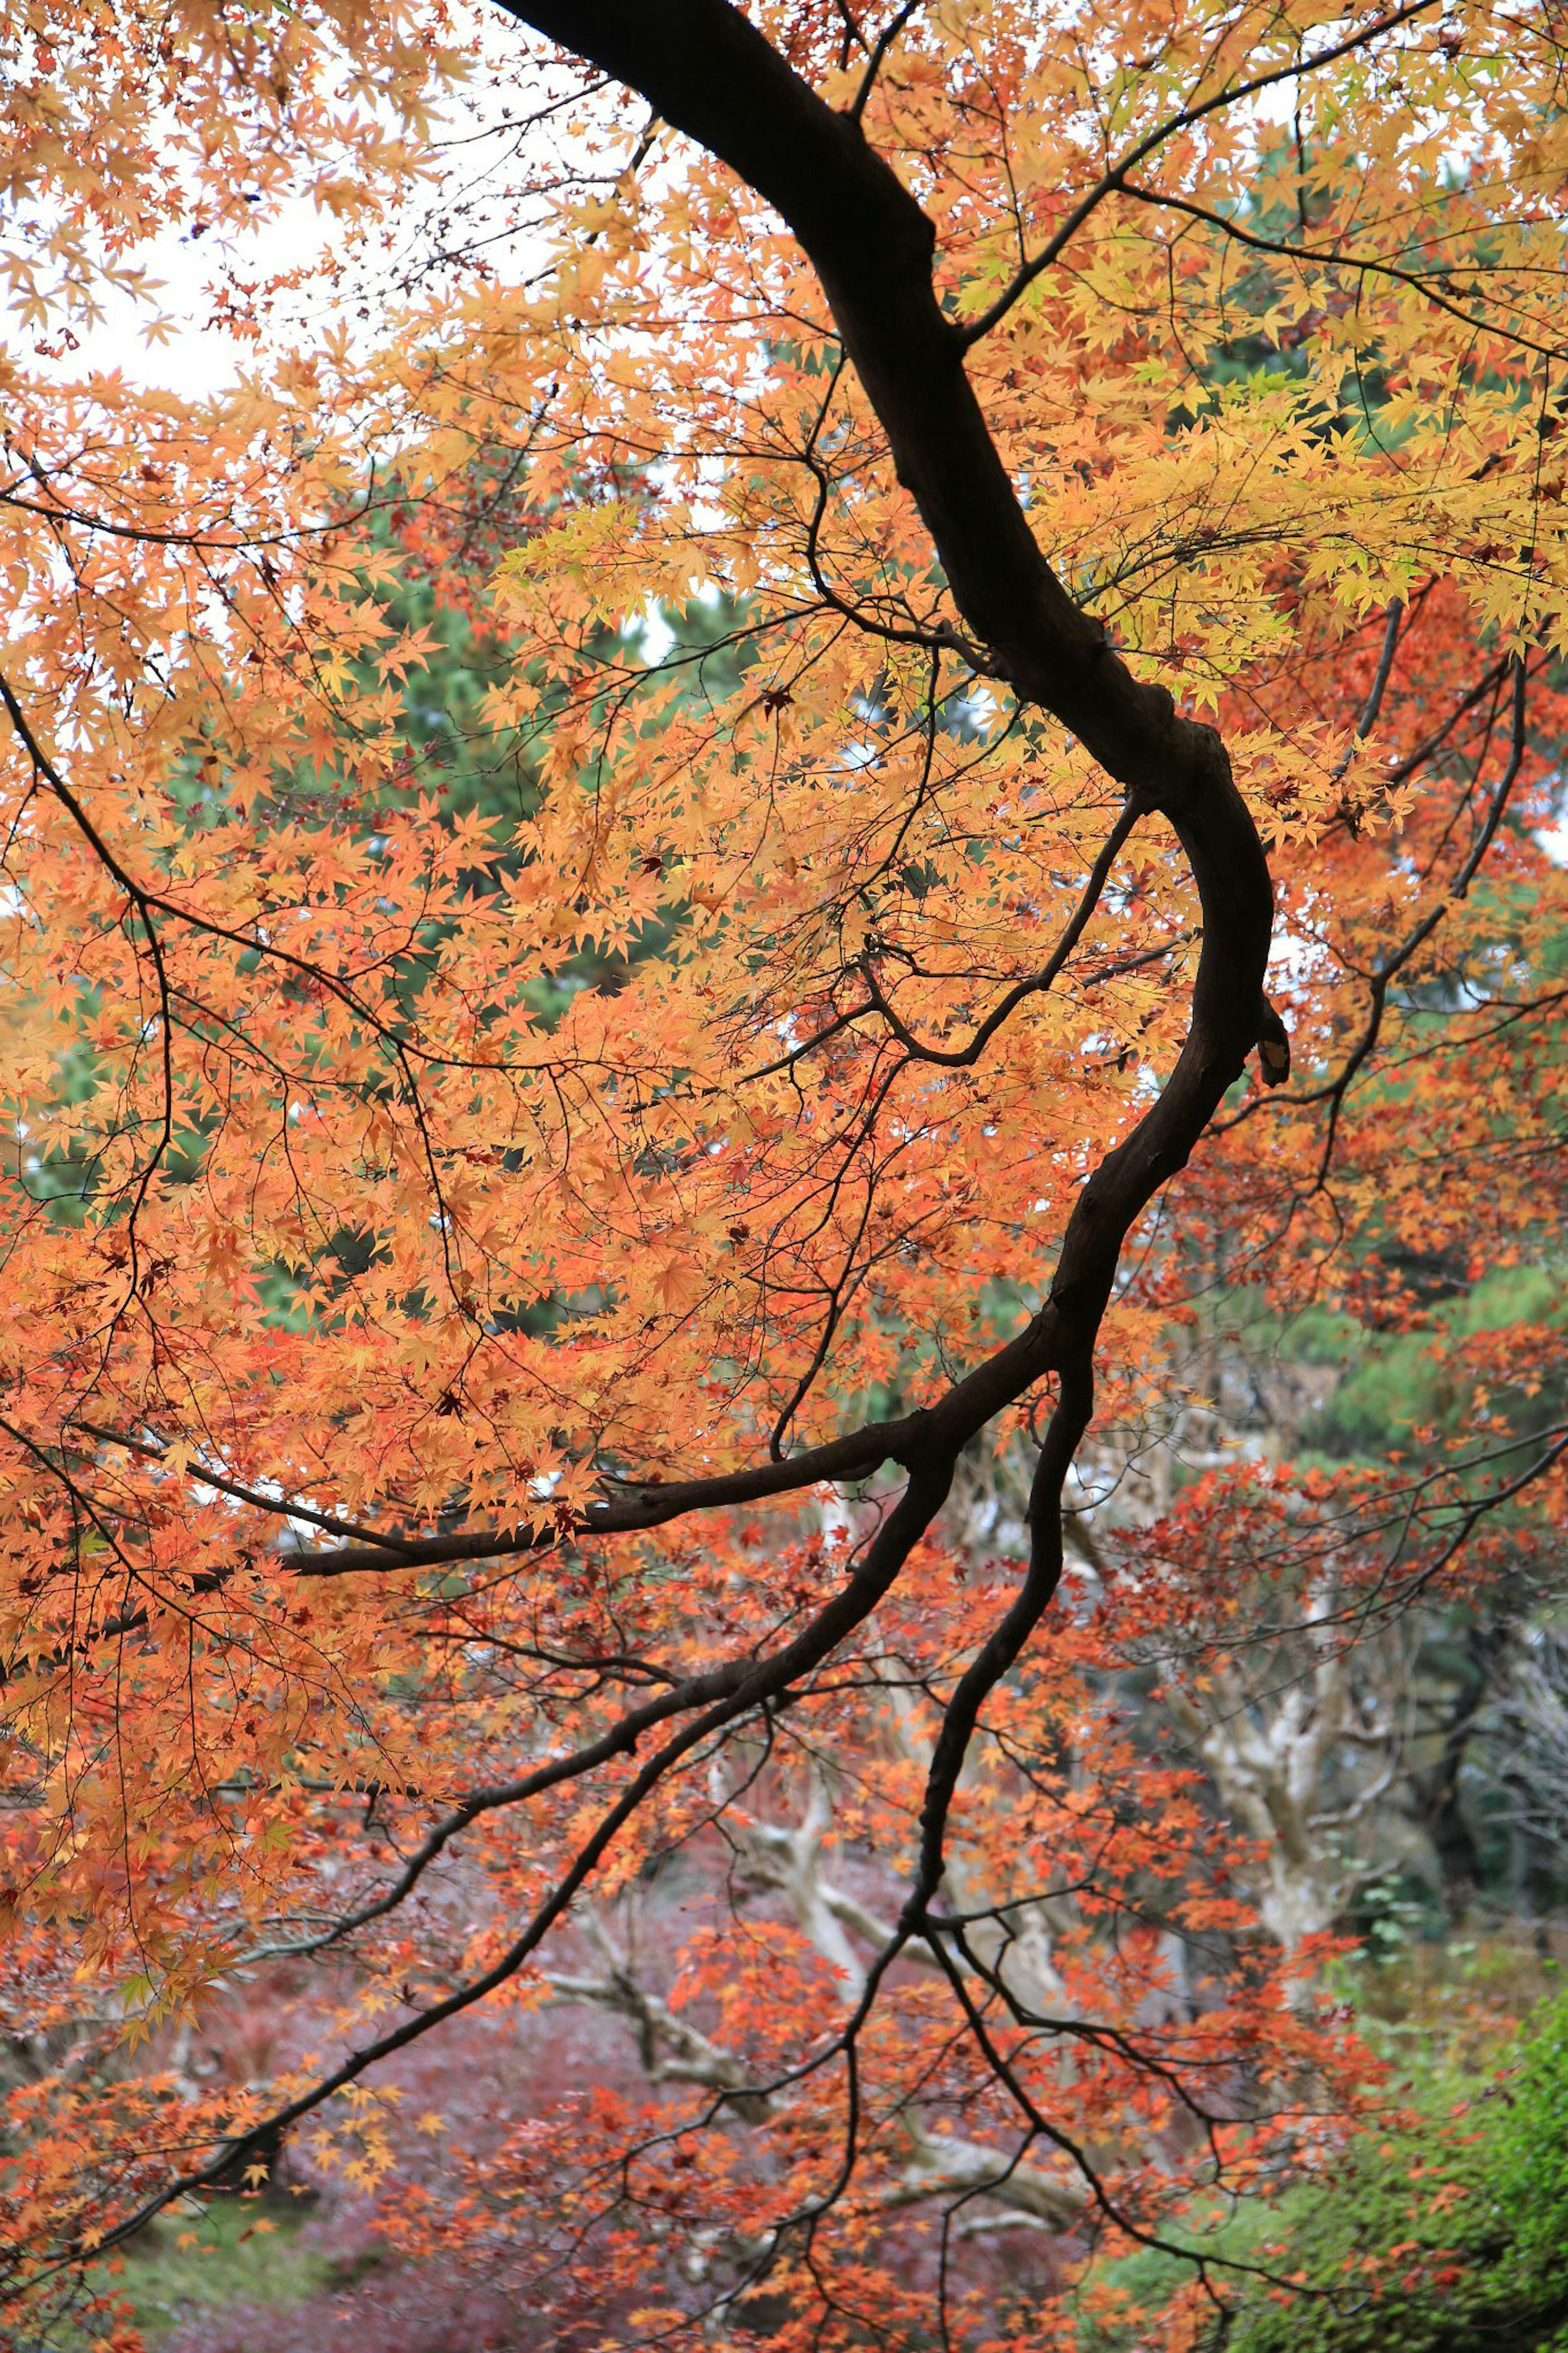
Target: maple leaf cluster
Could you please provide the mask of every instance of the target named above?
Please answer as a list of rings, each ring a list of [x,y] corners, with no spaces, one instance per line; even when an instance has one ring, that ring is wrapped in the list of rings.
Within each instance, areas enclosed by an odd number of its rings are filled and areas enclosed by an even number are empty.
[[[1199,2342],[1226,2290],[1184,2233],[1194,2201],[1311,2175],[1375,2075],[1324,1989],[1343,1907],[1291,1896],[1224,1721],[1261,1645],[1348,1740],[1354,1655],[1415,1607],[1552,1570],[1568,1444],[1552,1403],[1562,1325],[1539,1296],[1468,1324],[1443,1305],[1502,1270],[1562,1266],[1565,894],[1554,839],[1567,722],[1562,27],[1496,5],[1169,6],[1088,0],[1046,29],[1031,6],[521,0],[482,25],[442,5],[21,5],[0,125],[8,352],[0,354],[0,948],[7,1148],[0,1186],[0,1898],[6,2031],[29,2055],[0,2158],[5,2285],[49,2298],[170,2201],[295,2150],[376,2206],[394,2247],[528,2301],[547,2342],[816,2345],[1076,2343],[1069,2283],[1096,2257],[1139,2246],[1194,2256],[1166,2342]],[[1138,1514],[1086,1502],[1098,1471],[1205,1407],[1185,1351],[1215,1293],[1430,1339],[1449,1388],[1383,1464],[1215,1463]],[[640,2057],[454,2146],[405,2095],[427,2036],[548,2032],[562,2004],[611,2018]],[[165,334],[150,255],[199,237],[237,370],[210,396],[91,364],[106,317]],[[290,2021],[263,2066],[215,2088],[185,2064],[194,2026],[260,1981]],[[1016,1539],[965,1535],[954,1493],[1025,1461]],[[333,224],[316,258],[279,267],[278,227],[311,204]]]

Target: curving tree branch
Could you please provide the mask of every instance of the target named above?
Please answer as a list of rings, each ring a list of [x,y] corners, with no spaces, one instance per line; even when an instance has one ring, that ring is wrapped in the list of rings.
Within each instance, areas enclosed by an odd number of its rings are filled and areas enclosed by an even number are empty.
[[[889,1591],[944,1500],[961,1450],[1001,1411],[1050,1374],[1059,1385],[1030,1501],[1032,1555],[1026,1580],[951,1697],[929,1768],[918,1862],[900,1922],[868,1974],[862,2010],[898,1952],[926,1927],[942,1878],[944,1829],[960,1767],[985,1701],[1036,1630],[1061,1573],[1061,1485],[1092,1411],[1094,1349],[1127,1235],[1157,1189],[1184,1166],[1252,1048],[1279,1028],[1262,994],[1273,899],[1264,850],[1216,731],[1179,712],[1165,688],[1138,678],[1069,594],[1039,548],[964,369],[967,335],[942,311],[932,282],[933,226],[865,136],[857,113],[830,110],[727,0],[507,0],[508,13],[639,92],[671,125],[711,151],[781,215],[815,265],[841,338],[931,535],[965,633],[1019,701],[1058,720],[1125,790],[1127,807],[1111,838],[1110,855],[1139,816],[1158,811],[1175,828],[1201,896],[1203,934],[1187,1038],[1159,1098],[1084,1186],[1068,1220],[1047,1299],[1026,1328],[925,1409],[748,1471],[695,1481],[635,1482],[582,1514],[581,1527],[595,1534],[652,1527],[686,1514],[866,1475],[889,1460],[908,1472],[908,1485],[843,1588],[800,1632],[763,1657],[733,1661],[630,1710],[605,1737],[502,1788],[477,1793],[435,1831],[390,1891],[343,1926],[364,1925],[398,1904],[448,1841],[478,1815],[634,1753],[640,1733],[684,1718],[613,1797],[554,1887],[492,1967],[351,2054],[317,2084],[105,2234],[105,2246],[127,2238],[178,2189],[199,2187],[374,2066],[507,1981],[533,1954],[650,1793],[709,1737],[779,1700],[827,1657]],[[447,1564],[530,1548],[564,1533],[560,1516],[542,1513],[539,1528],[468,1531],[421,1539],[374,1535],[292,1562],[329,1573]],[[1030,2136],[1080,2153],[1031,2112]],[[1104,878],[1098,866],[1082,917]]]

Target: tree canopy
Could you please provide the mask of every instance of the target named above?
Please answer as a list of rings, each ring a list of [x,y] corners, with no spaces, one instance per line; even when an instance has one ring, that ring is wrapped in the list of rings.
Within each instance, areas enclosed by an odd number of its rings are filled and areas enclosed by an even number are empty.
[[[1484,1666],[1562,1572],[1565,879],[1560,851],[1568,616],[1565,27],[1546,2],[657,0],[17,4],[0,111],[4,1099],[0,1616],[5,2024],[25,2059],[0,2151],[5,2282],[36,2324],[132,2343],[103,2259],[175,2200],[270,2173],[287,2147],[373,2198],[391,2243],[509,2297],[521,2345],[1067,2346],[1118,2308],[1100,2255],[1160,2253],[1161,2343],[1205,2343],[1238,2296],[1287,2286],[1268,2258],[1206,2253],[1203,2214],[1320,2171],[1377,2092],[1331,1975],[1368,1878],[1346,1851],[1415,1738],[1395,1722],[1416,1686],[1456,1692],[1419,1785],[1440,1856]],[[565,2007],[614,2020],[631,2059],[476,2124],[460,2079]],[[212,394],[161,381],[159,259],[180,247],[237,363]],[[248,1999],[271,2017],[266,2063],[199,2077],[202,2022]],[[108,331],[150,341],[134,367],[99,364]]]

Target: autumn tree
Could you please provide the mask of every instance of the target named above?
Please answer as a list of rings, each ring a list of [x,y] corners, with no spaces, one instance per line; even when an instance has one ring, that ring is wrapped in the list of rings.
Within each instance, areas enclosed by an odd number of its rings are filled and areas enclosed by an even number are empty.
[[[1549,849],[1564,733],[1563,28],[1546,5],[1081,6],[604,0],[498,9],[21,5],[3,120],[12,349],[0,364],[6,1037],[4,1664],[6,2025],[25,2060],[0,2175],[10,2291],[41,2316],[102,2294],[100,2259],[180,2194],[265,2172],[286,2137],[379,2199],[384,2230],[427,2263],[503,2281],[521,2343],[1064,2344],[1105,2288],[1094,2253],[1145,2243],[1190,2257],[1162,2342],[1216,2326],[1241,2277],[1205,2252],[1203,2202],[1309,2172],[1367,2095],[1364,2067],[1312,1974],[1336,1917],[1259,1913],[1258,1819],[1215,1820],[1124,1697],[1143,1668],[1222,1677],[1265,1642],[1319,1695],[1317,1770],[1352,1736],[1350,1652],[1416,1599],[1551,1566],[1564,1484],[1552,1314],[1467,1326],[1442,1307],[1499,1266],[1562,1267],[1563,882]],[[1209,1294],[1244,1287],[1286,1322],[1308,1308],[1430,1337],[1453,1393],[1380,1462],[1240,1461],[1095,1533],[1096,1481],[1205,1403],[1188,1346]],[[420,2161],[397,2111],[423,2052],[468,2032],[531,2034],[563,2002],[618,2020],[637,2066]],[[209,299],[244,363],[210,398],[78,363],[105,316],[163,332],[147,257],[176,235],[215,252]],[[205,2087],[174,2064],[182,2028],[259,1981],[288,2016],[265,2081]],[[965,1543],[954,1486],[1025,1458],[1020,1552]],[[407,681],[443,674],[437,604],[483,647],[436,724],[412,725]],[[319,259],[279,268],[274,230],[310,198],[336,225]]]

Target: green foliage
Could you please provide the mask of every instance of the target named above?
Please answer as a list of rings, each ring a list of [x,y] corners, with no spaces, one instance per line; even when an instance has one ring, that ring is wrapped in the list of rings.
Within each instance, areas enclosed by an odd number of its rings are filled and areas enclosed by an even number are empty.
[[[1568,1319],[1559,1279],[1543,1269],[1502,1269],[1435,1310],[1430,1331],[1401,1334],[1372,1333],[1349,1316],[1321,1314],[1298,1337],[1308,1361],[1341,1362],[1346,1369],[1331,1398],[1304,1433],[1308,1449],[1335,1457],[1380,1456],[1407,1445],[1415,1430],[1426,1425],[1448,1430],[1462,1426],[1474,1411],[1474,1384],[1463,1376],[1462,1342],[1524,1322],[1562,1326]]]
[[[1418,2122],[1389,2136],[1371,2133],[1356,2146],[1341,2178],[1290,2200],[1276,2263],[1317,2294],[1279,2301],[1251,2295],[1229,2339],[1229,2353],[1462,2353],[1483,2345],[1547,2348],[1568,2343],[1568,1996],[1558,1995],[1522,2029],[1501,2073],[1477,2096],[1444,2112],[1435,2093],[1427,2094]]]
[[[1533,2275],[1552,2275],[1568,2284],[1568,1996],[1562,1996],[1538,2014],[1531,2035],[1521,2041],[1519,2066],[1504,2093],[1505,2113],[1496,2133],[1493,2178],[1499,2200],[1510,2220],[1519,2262]]]
[[[1479,2091],[1446,2073],[1414,2090],[1414,2111],[1390,2129],[1368,2128],[1330,2178],[1292,2188],[1272,2211],[1245,2206],[1187,2232],[1187,2242],[1215,2263],[1214,2283],[1226,2290],[1225,2263],[1252,2264],[1300,2284],[1297,2292],[1233,2274],[1226,2291],[1238,2308],[1200,2341],[1212,2353],[1568,2353],[1568,1994],[1558,1993],[1533,2015]],[[1152,2343],[1147,2318],[1181,2284],[1181,2267],[1170,2257],[1145,2251],[1090,2274],[1125,2319],[1108,2318],[1106,2305],[1079,2328],[1084,2353],[1126,2353]]]

